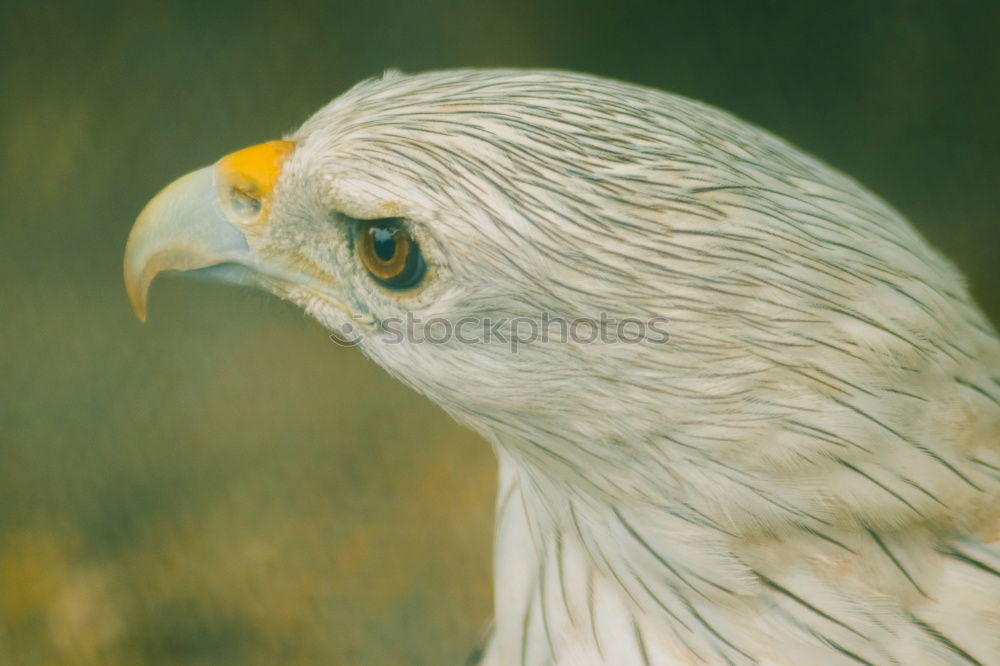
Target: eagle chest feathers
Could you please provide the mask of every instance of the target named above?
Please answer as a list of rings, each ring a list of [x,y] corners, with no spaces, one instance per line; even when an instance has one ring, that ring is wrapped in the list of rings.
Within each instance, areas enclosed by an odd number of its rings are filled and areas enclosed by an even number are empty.
[[[665,666],[675,664],[998,664],[1000,655],[1000,350],[995,331],[970,298],[961,276],[895,211],[856,183],[771,135],[707,105],[629,84],[563,72],[466,70],[386,77],[362,83],[330,103],[287,138],[240,151],[175,182],[146,207],[130,234],[124,275],[134,307],[144,318],[148,285],[158,273],[173,269],[261,288],[290,300],[492,442],[501,465],[495,552],[495,621],[482,662],[488,666]],[[582,321],[596,328],[626,321],[642,323],[646,335],[609,340],[538,335],[554,323]],[[397,330],[401,322],[435,322],[450,332],[429,343]],[[529,323],[536,335],[522,339],[517,327]]]

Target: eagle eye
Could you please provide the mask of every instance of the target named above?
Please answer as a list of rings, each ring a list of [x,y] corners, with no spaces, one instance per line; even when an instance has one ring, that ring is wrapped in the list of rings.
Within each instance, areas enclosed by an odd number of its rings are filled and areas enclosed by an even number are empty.
[[[401,218],[386,218],[382,219],[362,221],[358,229],[357,248],[361,263],[375,281],[384,286],[392,289],[401,290],[412,288],[420,282],[426,271],[426,266],[418,245],[407,230]]]

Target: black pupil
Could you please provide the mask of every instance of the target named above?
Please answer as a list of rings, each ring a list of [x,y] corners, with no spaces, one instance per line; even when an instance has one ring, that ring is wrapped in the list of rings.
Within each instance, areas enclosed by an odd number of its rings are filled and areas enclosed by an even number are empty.
[[[396,242],[394,237],[397,230],[390,227],[374,227],[371,231],[373,237],[375,253],[380,260],[387,262],[393,259],[396,253]]]

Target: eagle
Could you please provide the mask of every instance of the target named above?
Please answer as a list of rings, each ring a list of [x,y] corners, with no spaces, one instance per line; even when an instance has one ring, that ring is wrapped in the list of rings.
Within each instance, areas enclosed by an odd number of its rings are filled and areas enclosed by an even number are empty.
[[[178,179],[149,202],[130,232],[123,263],[127,290],[137,315],[145,320],[148,288],[156,275],[170,270],[262,289],[289,301],[492,443],[499,465],[494,556],[494,620],[481,657],[485,666],[558,666],[1000,664],[1000,340],[959,274],[898,212],[853,180],[777,137],[712,106],[638,85],[562,71],[472,69],[405,75],[394,71],[351,87],[286,137],[239,151]]]

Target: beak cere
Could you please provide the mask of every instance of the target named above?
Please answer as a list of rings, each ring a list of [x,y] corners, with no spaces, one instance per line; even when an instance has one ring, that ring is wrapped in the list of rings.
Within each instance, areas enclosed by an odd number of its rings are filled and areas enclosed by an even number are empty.
[[[267,224],[274,192],[284,163],[296,148],[291,141],[273,141],[245,149],[225,157],[214,165],[190,173],[176,180],[153,198],[142,211],[131,230],[125,251],[124,274],[126,289],[137,317],[142,321],[146,320],[147,295],[150,284],[159,273],[167,271],[189,271],[235,264],[252,270],[254,261],[246,234]]]

